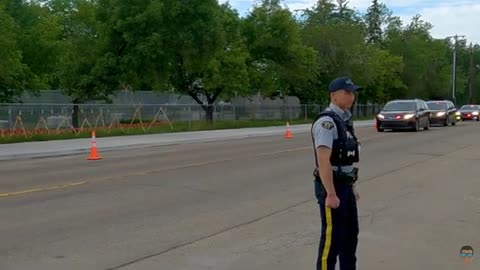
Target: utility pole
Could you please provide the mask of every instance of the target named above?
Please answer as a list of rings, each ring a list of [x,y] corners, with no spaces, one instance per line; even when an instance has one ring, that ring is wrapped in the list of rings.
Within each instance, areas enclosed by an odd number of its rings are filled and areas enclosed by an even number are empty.
[[[473,102],[473,86],[475,74],[474,59],[474,48],[471,41],[470,46],[470,59],[469,78],[469,103],[472,104]]]
[[[453,60],[452,75],[452,98],[455,105],[456,103],[456,50],[457,46],[458,38],[465,38],[465,35],[457,35],[453,36],[450,36],[446,38],[454,38]]]

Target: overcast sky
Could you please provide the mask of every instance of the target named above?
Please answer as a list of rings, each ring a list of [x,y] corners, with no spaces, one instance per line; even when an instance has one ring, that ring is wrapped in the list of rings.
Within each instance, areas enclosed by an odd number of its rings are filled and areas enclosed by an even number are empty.
[[[480,44],[480,5],[480,0],[385,0],[380,2],[384,2],[393,12],[395,16],[399,16],[408,23],[415,14],[421,14],[423,19],[431,23],[434,27],[431,32],[434,38],[442,38],[456,34],[461,35],[466,35],[467,41]],[[317,0],[283,0],[281,3],[292,10],[313,7]],[[255,0],[228,0],[233,7],[238,10],[241,16],[244,16],[254,4]],[[363,13],[364,13],[372,1],[370,0],[350,0],[348,5]],[[221,2],[227,2],[227,0],[218,0]]]

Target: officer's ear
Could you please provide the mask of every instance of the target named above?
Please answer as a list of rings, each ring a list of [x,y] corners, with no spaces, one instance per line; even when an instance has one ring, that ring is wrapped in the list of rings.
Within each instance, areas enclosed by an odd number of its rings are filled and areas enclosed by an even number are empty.
[[[330,100],[334,100],[334,99],[336,95],[337,91],[333,91],[335,92],[330,92],[329,96],[330,94]]]

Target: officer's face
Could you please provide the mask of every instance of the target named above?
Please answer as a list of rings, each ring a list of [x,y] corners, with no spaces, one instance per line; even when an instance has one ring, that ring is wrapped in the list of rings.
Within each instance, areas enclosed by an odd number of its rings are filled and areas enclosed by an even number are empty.
[[[343,90],[339,90],[332,93],[332,95],[333,101],[340,107],[344,109],[350,109],[353,104],[353,103],[355,100],[355,92]]]

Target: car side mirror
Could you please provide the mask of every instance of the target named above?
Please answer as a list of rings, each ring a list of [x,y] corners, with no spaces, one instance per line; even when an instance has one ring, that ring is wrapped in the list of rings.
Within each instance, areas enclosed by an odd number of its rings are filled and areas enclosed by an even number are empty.
[[[418,111],[424,111],[426,109],[422,108],[419,108]]]

